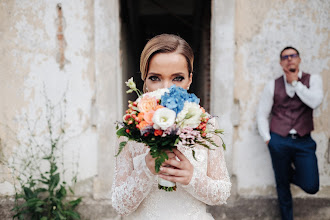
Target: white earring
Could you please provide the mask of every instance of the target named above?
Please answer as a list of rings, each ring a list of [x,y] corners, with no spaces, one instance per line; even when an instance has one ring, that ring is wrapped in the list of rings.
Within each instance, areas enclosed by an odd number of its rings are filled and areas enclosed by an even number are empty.
[[[188,85],[187,89],[188,91],[190,87]]]
[[[147,93],[148,92],[148,88],[146,88]]]

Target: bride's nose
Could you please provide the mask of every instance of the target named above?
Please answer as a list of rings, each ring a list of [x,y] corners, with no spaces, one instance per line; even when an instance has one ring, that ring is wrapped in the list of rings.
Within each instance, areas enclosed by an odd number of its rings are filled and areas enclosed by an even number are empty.
[[[173,82],[171,81],[165,81],[163,85],[163,88],[170,88],[173,84]]]

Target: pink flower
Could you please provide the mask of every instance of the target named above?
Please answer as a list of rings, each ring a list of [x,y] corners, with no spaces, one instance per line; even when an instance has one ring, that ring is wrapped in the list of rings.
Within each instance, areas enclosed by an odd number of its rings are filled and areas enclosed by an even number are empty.
[[[157,106],[157,102],[156,98],[148,96],[149,95],[144,95],[146,96],[143,96],[141,100],[140,100],[138,104],[138,110],[139,108],[140,112],[144,112],[145,113],[150,111],[151,110],[155,110],[156,106]]]

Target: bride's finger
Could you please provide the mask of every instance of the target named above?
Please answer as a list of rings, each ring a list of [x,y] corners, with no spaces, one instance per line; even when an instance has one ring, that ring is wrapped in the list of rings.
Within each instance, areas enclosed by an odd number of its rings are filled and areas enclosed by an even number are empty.
[[[188,185],[191,179],[192,178],[190,178],[187,176],[175,176],[165,175],[162,174],[158,176],[162,178],[162,179],[174,182],[179,183],[186,185]]]
[[[162,166],[160,169],[160,174],[166,174],[176,176],[183,176],[188,175],[187,171],[185,170],[178,169],[174,167],[166,167]]]
[[[187,159],[180,151],[174,148],[173,150],[174,154],[178,157],[180,161],[186,161]]]
[[[184,169],[184,164],[182,162],[175,159],[168,159],[170,160],[166,160],[163,164],[164,165],[169,165],[175,167],[179,169]]]
[[[176,156],[174,153],[169,151],[170,152],[166,152],[168,156],[169,159],[175,158]]]

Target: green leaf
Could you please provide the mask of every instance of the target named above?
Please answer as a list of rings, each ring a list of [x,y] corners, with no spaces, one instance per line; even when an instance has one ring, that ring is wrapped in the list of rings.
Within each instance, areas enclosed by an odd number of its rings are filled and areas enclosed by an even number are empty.
[[[59,173],[57,173],[51,177],[50,184],[50,188],[49,186],[50,191],[54,190],[58,184],[60,180],[60,178]]]
[[[216,147],[220,147],[211,139],[207,139],[207,141]]]
[[[31,189],[26,187],[23,188],[23,189],[26,197],[29,198],[33,197],[34,194],[33,193]]]
[[[116,133],[118,137],[125,136],[127,136],[126,129],[127,128],[123,127],[119,129],[119,131],[118,129]]]
[[[64,213],[65,215],[73,218],[74,219],[80,219],[80,215],[76,212],[69,210],[71,211],[65,211]]]
[[[140,112],[139,108],[138,108],[134,106],[133,105],[132,109],[138,112]]]
[[[49,181],[39,180],[41,182],[47,185],[49,184]]]
[[[80,198],[79,198],[75,200],[70,201],[69,203],[74,209],[78,204],[79,206],[79,204],[82,200],[81,196]]]
[[[222,145],[222,146],[224,150],[226,150],[226,146],[224,142]]]
[[[47,220],[47,216],[46,218],[45,216],[40,219],[41,220]]]
[[[127,143],[127,141],[124,141],[120,143],[119,146],[119,150],[117,154],[114,156],[117,157],[118,156],[126,145]]]
[[[51,156],[46,156],[41,159],[47,160],[51,159]]]
[[[56,164],[55,163],[51,163],[51,168],[50,173],[52,174],[56,172],[57,168]]]
[[[42,172],[41,175],[40,175],[42,179],[48,180],[48,179]]]
[[[35,190],[35,194],[37,195],[42,192],[46,192],[48,190],[44,188],[39,188]]]
[[[155,159],[156,157],[155,162],[155,170],[157,174],[160,170],[161,165],[165,162],[166,159],[168,159],[168,154],[167,156],[166,152],[162,151],[158,152],[156,151],[153,156],[153,154],[151,154]],[[158,153],[158,156],[157,154]]]
[[[44,201],[43,201],[38,198],[33,198],[31,199],[30,199],[27,201],[25,206],[31,207],[35,207],[40,206],[44,204]]]
[[[223,134],[224,132],[224,130],[222,129],[217,129],[213,132]]]
[[[74,192],[73,189],[69,186],[69,190],[74,196]]]
[[[194,159],[197,161],[196,157],[195,156],[195,150],[192,150],[192,154]]]
[[[174,143],[174,145],[177,145],[179,143],[180,139],[181,138],[177,137]]]
[[[36,207],[34,211],[34,212],[41,213],[44,211],[42,208],[38,207]]]
[[[65,197],[67,193],[65,187],[61,186],[60,188],[56,193],[56,197],[61,200],[61,199]]]

